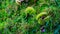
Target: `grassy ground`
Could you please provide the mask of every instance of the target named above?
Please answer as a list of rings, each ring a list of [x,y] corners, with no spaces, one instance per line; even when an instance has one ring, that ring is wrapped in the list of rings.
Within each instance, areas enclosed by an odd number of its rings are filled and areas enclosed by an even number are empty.
[[[28,0],[30,1],[26,3],[25,1],[20,3],[21,4],[17,4],[15,0],[0,0],[0,34],[60,34],[60,0],[37,0],[35,3],[34,1],[36,0],[31,1],[33,0]]]

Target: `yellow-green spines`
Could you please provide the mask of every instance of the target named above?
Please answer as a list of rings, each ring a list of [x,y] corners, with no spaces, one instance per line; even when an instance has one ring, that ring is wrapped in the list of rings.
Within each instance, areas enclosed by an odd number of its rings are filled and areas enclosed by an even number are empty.
[[[35,10],[33,7],[27,7],[25,11],[26,15],[27,13],[30,14],[35,14],[36,11]]]
[[[46,16],[48,17],[44,18],[45,21],[49,21],[51,17],[50,16]]]
[[[43,12],[39,14],[38,14],[36,18],[37,20],[41,17],[48,14],[46,13],[48,12]]]
[[[41,19],[38,19],[38,24],[43,25],[45,24],[45,21]]]
[[[39,14],[38,14],[36,18],[36,19],[40,25],[44,25],[47,20],[49,20],[50,17],[47,12],[43,12]]]

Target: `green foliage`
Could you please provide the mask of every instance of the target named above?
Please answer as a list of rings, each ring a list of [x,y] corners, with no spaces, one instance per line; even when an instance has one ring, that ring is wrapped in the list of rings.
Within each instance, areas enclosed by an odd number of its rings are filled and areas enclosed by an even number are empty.
[[[59,24],[60,26],[60,1],[58,0],[29,0],[27,3],[26,0],[23,1],[23,3],[22,1],[20,5],[17,5],[15,1],[16,0],[2,0],[4,1],[0,0],[0,34],[55,34],[59,32],[59,34],[60,34],[59,30],[60,28]]]
[[[7,22],[3,22],[1,23],[0,24],[0,30],[1,30],[7,27],[8,23]]]

